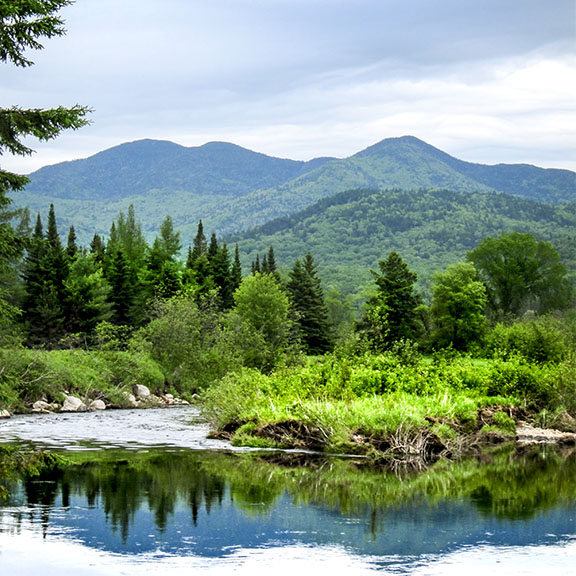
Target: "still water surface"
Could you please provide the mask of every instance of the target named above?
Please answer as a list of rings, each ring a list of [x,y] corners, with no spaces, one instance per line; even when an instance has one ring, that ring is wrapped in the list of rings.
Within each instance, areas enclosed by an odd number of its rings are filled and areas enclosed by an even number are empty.
[[[0,442],[17,442],[64,451],[71,462],[61,470],[11,484],[9,499],[0,504],[0,574],[20,575],[189,574],[193,571],[209,574],[382,574],[451,575],[576,574],[576,455],[548,449],[518,453],[503,450],[480,462],[440,463],[424,473],[368,467],[360,460],[323,457],[319,455],[233,450],[224,442],[206,439],[207,428],[197,418],[193,408],[175,409],[16,417],[0,424]]]

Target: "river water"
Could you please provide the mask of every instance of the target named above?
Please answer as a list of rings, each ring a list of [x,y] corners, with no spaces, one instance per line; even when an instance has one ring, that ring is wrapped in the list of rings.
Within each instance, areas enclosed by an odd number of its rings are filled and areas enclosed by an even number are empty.
[[[482,459],[453,464],[441,462],[422,473],[404,468],[375,468],[356,458],[329,458],[318,454],[233,449],[227,442],[206,439],[207,430],[193,407],[183,408],[24,416],[0,422],[0,442],[54,450],[66,454],[68,465],[44,475],[8,482],[9,498],[0,501],[0,575],[70,575],[211,574],[372,574],[461,575],[576,575],[576,454],[547,447],[531,450],[500,449]]]

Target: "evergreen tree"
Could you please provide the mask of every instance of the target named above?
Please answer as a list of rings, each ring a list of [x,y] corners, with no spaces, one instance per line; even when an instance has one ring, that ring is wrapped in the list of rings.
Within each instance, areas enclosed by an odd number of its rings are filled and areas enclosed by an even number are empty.
[[[100,235],[95,233],[90,245],[90,252],[94,255],[96,262],[102,263],[105,255],[106,247]]]
[[[358,326],[359,330],[376,349],[386,349],[394,342],[403,339],[416,339],[420,334],[422,329],[418,309],[421,304],[421,298],[415,291],[414,287],[417,277],[415,273],[411,272],[398,253],[393,250],[385,260],[378,261],[379,273],[371,269],[377,288],[376,293],[367,300],[365,312]]]
[[[108,264],[105,270],[105,276],[111,288],[110,296],[110,300],[112,304],[112,315],[111,319],[115,324],[135,326],[141,321],[141,317],[138,296],[138,282],[135,271],[121,249],[117,249],[108,255]]]
[[[287,287],[292,307],[296,313],[296,322],[299,328],[301,340],[305,350],[310,354],[321,354],[329,350],[331,346],[330,326],[328,320],[328,313],[324,298],[320,280],[317,275],[317,270],[312,255],[308,253],[303,262],[297,259],[289,275]]]
[[[21,0],[17,2],[3,2],[0,8],[0,62],[10,62],[19,67],[26,67],[33,64],[25,55],[25,51],[41,49],[40,39],[63,35],[65,31],[62,20],[56,15],[61,8],[70,4],[70,0]],[[23,109],[17,106],[6,108],[0,108],[0,156],[7,152],[14,155],[23,156],[29,155],[34,151],[23,142],[24,138],[31,136],[43,141],[56,137],[62,130],[70,128],[76,129],[86,124],[87,108],[78,106],[67,108],[60,107],[51,109]],[[23,239],[13,230],[11,222],[16,212],[9,209],[11,202],[8,193],[21,190],[30,180],[25,176],[0,169],[0,276],[16,261],[22,256],[25,245]],[[0,326],[13,316],[14,310],[6,301],[6,291],[0,283]]]
[[[230,275],[230,281],[232,293],[239,287],[242,280],[242,268],[239,254],[239,250],[238,243],[236,243],[235,248],[234,256],[234,260],[232,264]]]
[[[67,316],[69,312],[66,308],[68,296],[65,284],[69,271],[68,260],[60,239],[57,228],[54,206],[52,204],[49,211],[47,231],[44,237],[40,215],[37,220],[34,235],[31,241],[26,260],[24,276],[25,290],[25,295],[22,306],[24,319],[27,326],[29,343],[56,346],[58,340],[64,336]]]
[[[270,245],[267,257],[267,263],[268,273],[273,275],[280,282],[280,277],[278,271],[273,247]]]
[[[115,223],[112,223],[108,245],[109,250],[119,249],[123,252],[124,256],[132,265],[135,270],[142,271],[145,267],[148,256],[149,248],[142,231],[140,222],[136,219],[134,206],[130,204],[127,215],[120,211]]]
[[[168,298],[178,294],[182,288],[182,283],[180,265],[176,260],[176,256],[181,249],[180,234],[174,230],[171,218],[167,216],[161,226],[160,235],[155,238],[154,242],[149,254],[148,267],[148,276],[147,280],[150,287],[150,293],[157,297]]]
[[[229,254],[226,243],[221,244],[223,245],[217,247],[216,251],[210,259],[210,271],[215,285],[218,289],[218,299],[222,310],[230,309],[233,305],[233,288],[231,274],[231,267]]]
[[[188,267],[193,268],[194,264],[199,257],[207,255],[207,245],[206,238],[204,233],[202,220],[200,220],[198,224],[197,231],[196,235],[193,241],[193,245],[189,258]]]
[[[68,332],[74,334],[82,334],[86,336],[91,336],[97,324],[102,321],[109,321],[112,317],[112,305],[108,299],[110,292],[110,286],[104,278],[102,270],[94,254],[88,254],[79,252],[71,264],[68,276],[65,282],[67,297],[66,307],[68,311],[66,326]]]
[[[68,235],[67,242],[66,252],[69,258],[70,259],[74,259],[78,252],[77,239],[75,231],[74,226],[70,226]]]
[[[191,292],[196,302],[198,302],[205,298],[214,291],[215,287],[212,276],[208,252],[209,251],[204,232],[202,220],[198,223],[197,233],[193,241],[193,246],[189,249],[183,283],[187,286],[187,290]],[[214,234],[210,244],[217,243]],[[212,246],[212,252],[215,252],[217,246]]]

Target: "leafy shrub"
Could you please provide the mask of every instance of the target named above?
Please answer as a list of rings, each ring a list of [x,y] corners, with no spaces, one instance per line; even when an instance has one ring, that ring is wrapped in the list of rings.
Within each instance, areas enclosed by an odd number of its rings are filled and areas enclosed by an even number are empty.
[[[486,340],[486,352],[493,357],[506,359],[515,356],[521,356],[530,361],[542,363],[551,362],[559,362],[567,356],[570,346],[568,339],[568,334],[560,319],[550,316],[545,316],[518,322],[510,325],[499,323],[493,328]]]
[[[494,414],[492,418],[492,422],[496,427],[505,432],[511,433],[515,432],[516,428],[516,424],[513,418],[504,412],[500,411]]]

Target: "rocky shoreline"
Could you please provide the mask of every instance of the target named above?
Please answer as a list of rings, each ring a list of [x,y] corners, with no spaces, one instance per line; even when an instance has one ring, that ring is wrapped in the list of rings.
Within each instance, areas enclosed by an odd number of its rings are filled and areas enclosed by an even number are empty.
[[[137,385],[133,387],[132,393],[125,393],[121,404],[107,403],[103,399],[97,398],[90,401],[81,399],[67,393],[62,403],[50,403],[43,399],[35,401],[29,408],[29,413],[40,414],[46,414],[62,412],[67,413],[100,411],[108,409],[121,408],[144,408],[189,405],[187,401],[176,397],[171,394],[156,395],[151,393],[148,387],[141,385]],[[0,419],[10,418],[13,414],[4,409],[0,409]]]

